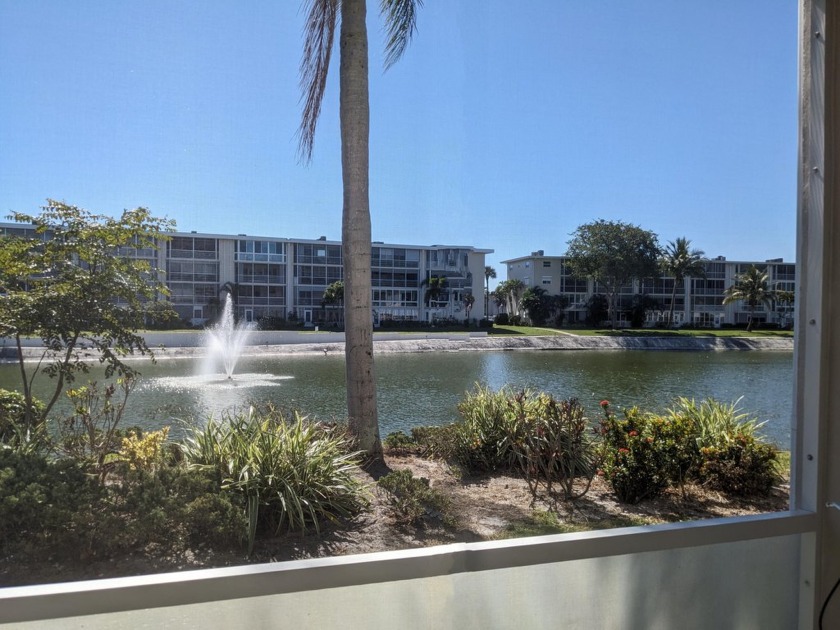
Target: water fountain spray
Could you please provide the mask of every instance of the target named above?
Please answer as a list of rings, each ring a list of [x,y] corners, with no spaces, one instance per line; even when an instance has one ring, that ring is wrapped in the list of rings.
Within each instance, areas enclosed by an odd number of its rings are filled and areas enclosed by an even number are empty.
[[[218,322],[208,330],[208,348],[211,356],[219,358],[224,367],[225,373],[228,379],[233,380],[233,373],[245,343],[249,330],[248,324],[244,322],[235,323],[233,308],[233,301],[229,292],[224,292],[221,316]]]

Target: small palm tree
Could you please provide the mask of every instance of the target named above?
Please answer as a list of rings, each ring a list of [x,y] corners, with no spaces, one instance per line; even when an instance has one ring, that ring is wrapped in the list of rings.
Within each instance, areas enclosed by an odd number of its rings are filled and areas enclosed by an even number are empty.
[[[777,303],[782,314],[780,320],[780,326],[787,326],[789,322],[788,321],[795,302],[795,293],[792,291],[780,290],[776,290],[774,296]]]
[[[525,284],[520,280],[507,280],[500,282],[496,289],[496,293],[497,297],[504,297],[505,311],[510,315],[518,315],[521,307],[520,302],[522,298],[522,294],[525,290]]]
[[[424,296],[424,300],[427,307],[432,303],[436,303],[445,302],[441,298],[445,295],[448,288],[448,279],[444,276],[432,276],[424,281],[420,284],[427,287]]]
[[[494,279],[497,277],[497,273],[495,269],[491,266],[485,266],[484,270],[485,282],[486,287],[485,290],[485,298],[484,309],[485,317],[487,317],[489,312],[489,300],[490,294],[489,283],[490,279]]]
[[[475,302],[475,296],[471,293],[466,293],[463,298],[464,307],[465,311],[465,319],[468,323],[471,311]]]
[[[755,308],[760,304],[771,306],[775,294],[768,288],[768,275],[752,265],[742,274],[738,274],[733,285],[724,290],[723,304],[728,304],[735,301],[742,301],[747,304],[749,311],[749,318],[747,328],[747,333],[752,330]]]
[[[344,282],[340,280],[334,282],[327,286],[323,294],[322,305],[326,313],[326,306],[339,306],[339,321],[344,299]],[[324,319],[326,320],[326,315]]]
[[[678,287],[687,276],[705,278],[705,268],[703,260],[704,251],[690,248],[691,242],[683,236],[665,246],[664,255],[662,265],[664,272],[674,277],[674,281],[667,323],[668,327],[672,327],[676,293]]]

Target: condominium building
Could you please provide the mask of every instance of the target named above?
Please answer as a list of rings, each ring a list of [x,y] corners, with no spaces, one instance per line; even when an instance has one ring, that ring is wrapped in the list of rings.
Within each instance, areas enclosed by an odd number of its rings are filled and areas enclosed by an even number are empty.
[[[776,292],[794,293],[796,286],[796,265],[780,258],[761,261],[730,261],[720,257],[704,261],[705,277],[687,278],[678,285],[674,301],[674,325],[690,324],[703,327],[719,327],[723,325],[746,324],[750,316],[749,306],[739,301],[724,305],[723,300],[726,289],[735,283],[736,277],[752,266],[767,274],[769,288]],[[567,321],[576,322],[585,320],[588,299],[594,294],[604,292],[593,280],[577,278],[572,274],[564,256],[546,256],[542,249],[528,255],[503,261],[507,271],[507,279],[521,280],[526,288],[538,286],[551,295],[567,295],[571,303],[566,311]],[[619,290],[618,303],[619,317],[625,316],[634,295],[641,294],[649,296],[656,305],[646,314],[646,324],[651,326],[667,321],[675,282],[673,277],[664,274],[658,278],[637,280]],[[776,299],[771,306],[761,304],[755,307],[754,321],[789,326],[793,320],[793,302]]]
[[[202,324],[217,312],[221,292],[228,291],[233,295],[239,316],[250,322],[267,316],[298,320],[308,325],[337,323],[341,318],[341,305],[324,303],[324,291],[330,284],[343,279],[342,244],[322,237],[313,240],[256,236],[174,232],[158,249],[121,248],[119,255],[147,260],[151,267],[165,272],[164,280],[170,291],[169,299],[181,317],[194,324]],[[494,250],[465,246],[436,245],[424,246],[373,242],[372,247],[372,316],[375,324],[390,320],[422,321],[479,319],[484,316],[484,277],[485,257]],[[0,223],[0,234],[24,234],[32,230],[20,224]],[[430,300],[426,299],[429,282],[432,277],[445,278],[443,289]]]

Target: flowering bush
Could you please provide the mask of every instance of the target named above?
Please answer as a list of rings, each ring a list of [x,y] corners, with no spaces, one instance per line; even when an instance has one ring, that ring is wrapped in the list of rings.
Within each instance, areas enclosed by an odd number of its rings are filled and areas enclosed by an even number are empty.
[[[664,418],[657,415],[644,413],[635,407],[624,411],[624,418],[619,418],[611,411],[608,401],[602,401],[601,406],[605,413],[598,430],[603,438],[604,457],[602,472],[621,502],[636,503],[646,498],[657,496],[673,482],[682,487],[686,478],[697,462],[697,450],[690,423],[680,418]]]

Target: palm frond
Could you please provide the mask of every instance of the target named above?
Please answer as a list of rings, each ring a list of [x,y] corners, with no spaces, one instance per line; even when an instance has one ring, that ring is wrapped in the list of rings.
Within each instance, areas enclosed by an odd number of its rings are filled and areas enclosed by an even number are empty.
[[[400,59],[416,29],[417,9],[422,6],[422,0],[381,0],[380,11],[386,22],[387,35],[388,39],[385,50],[385,68],[387,69]]]
[[[340,0],[308,0],[305,32],[304,51],[300,66],[300,86],[302,91],[303,111],[298,134],[299,146],[298,150],[300,158],[307,162],[311,159],[317,122],[320,115],[338,19]]]

